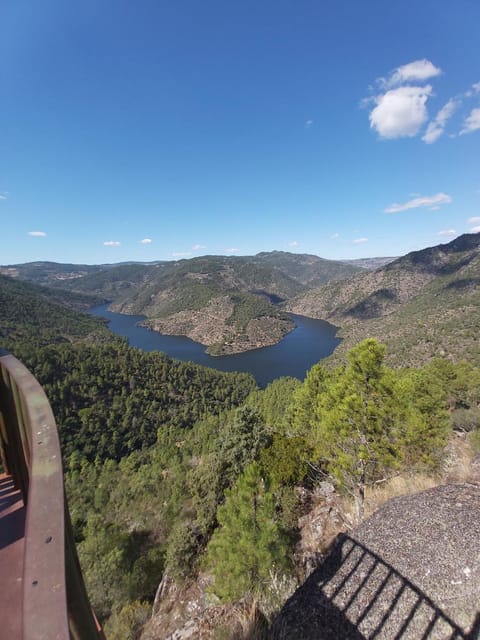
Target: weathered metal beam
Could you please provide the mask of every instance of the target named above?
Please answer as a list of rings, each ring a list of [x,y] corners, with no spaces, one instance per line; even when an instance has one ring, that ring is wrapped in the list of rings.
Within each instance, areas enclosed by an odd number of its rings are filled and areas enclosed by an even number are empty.
[[[0,351],[0,442],[6,467],[21,491],[27,508],[25,532],[25,546],[23,592],[23,639],[28,640],[96,640],[104,637],[90,607],[77,557],[64,491],[63,472],[58,434],[52,410],[41,386],[31,373],[15,358],[4,351]]]

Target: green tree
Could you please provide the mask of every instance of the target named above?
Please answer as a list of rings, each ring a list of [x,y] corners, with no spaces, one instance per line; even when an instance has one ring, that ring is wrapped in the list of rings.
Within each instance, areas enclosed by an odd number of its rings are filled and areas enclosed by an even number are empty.
[[[266,433],[264,425],[258,413],[253,409],[246,406],[242,406],[235,411],[233,420],[227,423],[221,435],[221,447],[218,453],[222,461],[225,471],[226,476],[235,478],[245,469],[246,465],[256,459],[260,450],[269,443],[269,439]]]
[[[356,516],[359,521],[363,519],[366,486],[381,477],[386,471],[398,467],[401,460],[402,448],[400,421],[401,414],[394,393],[393,382],[383,366],[385,346],[372,339],[366,339],[348,352],[348,365],[330,372],[317,365],[307,377],[303,391],[298,394],[298,405],[294,414],[294,422],[297,432],[309,433],[315,446],[320,467],[340,487],[354,497]]]
[[[302,385],[298,379],[290,377],[282,377],[275,380],[271,383],[263,390],[255,390],[248,397],[246,402],[247,406],[253,407],[260,415],[264,423],[277,432],[282,433],[286,431],[288,426],[287,416],[294,392]]]
[[[451,419],[447,408],[450,402],[447,392],[448,386],[442,376],[437,375],[438,371],[436,366],[428,365],[421,369],[404,371],[397,373],[395,383],[396,399],[397,403],[396,412],[402,412],[404,464],[410,469],[420,469],[424,471],[431,471],[437,469],[443,457],[444,449],[451,431]]]
[[[286,564],[288,541],[275,518],[275,501],[273,495],[269,492],[261,475],[260,465],[253,461],[231,489],[227,490],[225,503],[219,507],[217,516],[220,527],[214,532],[207,549],[206,564],[215,577],[214,591],[224,601],[232,601],[245,596],[259,594],[268,582],[272,571],[282,571],[286,569]]]

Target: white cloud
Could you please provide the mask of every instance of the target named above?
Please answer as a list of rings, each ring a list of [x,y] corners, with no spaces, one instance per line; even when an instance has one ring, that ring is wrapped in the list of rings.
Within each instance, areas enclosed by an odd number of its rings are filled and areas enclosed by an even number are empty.
[[[205,249],[208,248],[204,245],[200,244],[196,244],[192,246],[192,250],[196,251]]]
[[[432,92],[431,84],[423,87],[407,86],[400,87],[388,91],[384,94],[378,95],[374,99],[377,106],[370,112],[370,127],[376,130],[382,138],[392,139],[402,137],[414,137],[428,118],[426,103]]]
[[[435,66],[433,63],[426,59],[421,59],[398,67],[391,72],[387,78],[380,78],[377,82],[382,86],[386,88],[394,87],[402,84],[414,82],[422,82],[430,78],[438,76],[442,73],[441,69]]]
[[[121,245],[122,244],[118,241],[115,241],[112,240],[108,241],[104,241],[103,244],[105,246],[109,246],[116,247]]]
[[[187,257],[191,256],[191,253],[189,252],[173,252],[172,255],[174,257]]]
[[[362,244],[368,242],[368,238],[362,237],[361,238],[357,238],[352,241],[353,244]]]
[[[475,224],[480,223],[480,216],[473,216],[475,217],[470,217],[468,220],[468,224]]]
[[[434,120],[432,120],[429,124],[426,132],[422,138],[422,140],[428,144],[435,142],[444,132],[446,123],[453,114],[459,104],[458,101],[452,98],[440,110]]]
[[[425,207],[434,208],[443,204],[447,204],[452,202],[452,198],[447,194],[441,192],[432,196],[417,197],[402,204],[396,203],[392,204],[383,211],[386,213],[395,213],[415,208]]]
[[[441,236],[447,237],[456,235],[457,231],[453,229],[449,229],[447,230],[443,230],[438,232],[438,235]]]
[[[460,135],[471,133],[475,131],[480,129],[480,108],[476,108],[471,111],[471,113],[465,118],[464,127],[460,132]]]
[[[335,233],[330,236],[331,239],[337,239],[341,236],[340,235],[339,233]]]
[[[306,121],[305,126],[307,129],[312,127],[314,122],[314,121],[310,119]]]
[[[233,247],[225,250],[226,253],[228,254],[235,253],[236,253],[240,250],[237,248]]]
[[[0,200],[6,200],[7,198],[8,197],[4,194],[0,194]]]
[[[293,247],[291,248],[296,247],[298,247],[299,246],[299,242],[295,240],[296,241],[292,241],[288,243],[288,246]]]
[[[467,90],[468,91],[464,94],[465,96],[466,97],[471,97],[476,94],[479,93],[480,93],[480,82],[478,82],[471,85],[471,89]]]
[[[479,225],[477,226],[476,226],[471,229],[470,230],[471,233],[480,233],[480,225]]]
[[[141,240],[140,243],[146,245],[150,244],[154,241],[153,240],[149,238],[145,238]]]
[[[28,235],[35,237],[46,237],[47,235],[47,233],[43,231],[32,231],[28,232]]]

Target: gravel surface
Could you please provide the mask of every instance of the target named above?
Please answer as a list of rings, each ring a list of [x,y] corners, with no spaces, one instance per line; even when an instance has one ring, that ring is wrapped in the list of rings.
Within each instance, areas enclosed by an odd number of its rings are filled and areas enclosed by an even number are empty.
[[[278,640],[293,638],[304,640],[316,639],[371,638],[386,639],[401,638],[407,640],[480,637],[477,615],[480,610],[480,486],[472,483],[436,487],[417,494],[392,499],[361,525],[352,536],[340,535],[328,557],[286,604],[273,626],[272,637]]]

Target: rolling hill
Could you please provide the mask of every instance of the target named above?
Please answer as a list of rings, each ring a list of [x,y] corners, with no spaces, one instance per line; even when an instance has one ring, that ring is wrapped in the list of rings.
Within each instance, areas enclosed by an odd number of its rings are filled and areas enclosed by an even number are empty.
[[[4,273],[85,294],[92,294],[112,302],[112,309],[121,313],[146,315],[146,325],[165,334],[185,335],[207,346],[211,354],[235,353],[276,343],[294,327],[292,320],[279,308],[279,304],[308,290],[311,286],[348,276],[360,270],[357,267],[308,255],[279,252],[269,252],[250,257],[230,256],[206,256],[177,261],[148,264],[134,263],[93,267],[82,265],[56,265],[52,263],[33,263],[2,268]]]
[[[343,342],[334,354],[336,358],[358,341],[368,336],[376,337],[388,344],[390,365],[418,365],[437,355],[447,356],[455,360],[466,359],[480,365],[480,347],[478,339],[480,332],[480,234],[465,234],[449,243],[410,253],[373,272],[359,274],[341,282],[328,283],[288,301],[285,306],[289,311],[326,320],[340,327]]]
[[[0,345],[13,353],[18,357],[24,357],[26,353],[45,345],[77,341],[101,341],[112,335],[101,322],[87,314],[79,311],[99,302],[97,298],[90,296],[62,290],[54,290],[26,282],[15,281],[11,278],[0,275]]]

